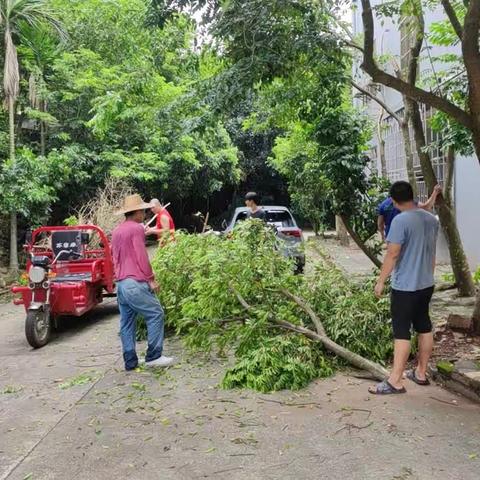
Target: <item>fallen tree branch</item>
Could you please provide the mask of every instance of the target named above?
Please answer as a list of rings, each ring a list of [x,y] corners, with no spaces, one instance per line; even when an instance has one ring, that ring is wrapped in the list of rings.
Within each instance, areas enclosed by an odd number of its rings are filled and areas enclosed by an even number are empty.
[[[350,424],[350,423],[345,425],[341,428],[335,432],[335,435],[342,431],[346,429],[348,429],[350,434],[353,428],[359,430],[365,429],[370,427],[373,423],[373,421],[363,426],[356,425],[354,424]]]
[[[299,407],[310,406],[315,406],[321,408],[321,404],[320,404],[316,402],[296,403],[280,401],[281,400],[268,399],[264,397],[259,397],[262,401],[280,404],[280,405],[285,406]]]
[[[452,406],[458,406],[458,404],[457,403],[453,403],[453,401],[448,401],[431,396],[430,397],[430,398],[436,401]]]
[[[222,326],[226,324],[233,323],[245,323],[245,318],[241,317],[230,317],[232,318],[228,318],[217,320],[217,323]]]
[[[304,310],[311,319],[317,331],[317,333],[323,336],[327,336],[322,322],[318,316],[314,311],[311,306],[306,303],[305,301],[288,290],[283,287],[280,291],[286,296],[290,299],[294,301],[302,310]]]
[[[304,327],[282,320],[270,316],[269,321],[277,327],[298,333],[314,341],[320,342],[328,350],[346,360],[352,365],[359,369],[368,371],[373,375],[375,379],[382,380],[388,376],[388,372],[384,367],[357,354],[343,347],[332,340],[325,334],[320,334]],[[242,296],[231,283],[230,288],[235,295],[237,299],[244,309],[250,312],[255,310]],[[302,300],[302,303],[307,303]]]

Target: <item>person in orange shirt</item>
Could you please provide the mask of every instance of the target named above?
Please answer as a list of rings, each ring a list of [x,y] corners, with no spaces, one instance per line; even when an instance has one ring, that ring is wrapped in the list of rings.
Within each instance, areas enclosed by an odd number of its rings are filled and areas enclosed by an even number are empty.
[[[152,206],[151,211],[156,215],[157,215],[155,227],[149,228],[146,229],[146,235],[157,235],[160,246],[163,246],[169,239],[174,240],[175,225],[173,219],[168,211],[161,203],[158,199],[153,199],[149,202]]]

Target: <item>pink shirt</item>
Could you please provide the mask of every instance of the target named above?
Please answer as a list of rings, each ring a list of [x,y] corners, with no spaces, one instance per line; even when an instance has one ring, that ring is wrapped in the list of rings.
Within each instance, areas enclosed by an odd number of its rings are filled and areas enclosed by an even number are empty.
[[[126,220],[115,229],[112,235],[112,254],[116,277],[117,281],[129,278],[142,282],[147,282],[153,280],[154,276],[148,256],[145,244],[145,234],[144,225],[130,220]]]

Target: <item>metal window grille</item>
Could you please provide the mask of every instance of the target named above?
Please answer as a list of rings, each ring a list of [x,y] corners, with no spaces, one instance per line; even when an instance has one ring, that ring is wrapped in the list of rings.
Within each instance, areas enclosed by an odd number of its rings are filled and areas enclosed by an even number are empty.
[[[397,121],[391,117],[387,117],[384,121],[384,125],[383,132],[385,144],[385,155],[387,174],[390,181],[407,180],[408,178],[405,153],[403,143],[403,138]],[[440,138],[440,134],[432,130],[429,125],[429,120],[432,115],[432,110],[428,107],[423,106],[421,111],[427,146],[431,146],[430,155],[433,167],[439,184],[443,186],[447,168],[447,163],[446,154],[437,146]],[[421,170],[419,157],[418,157],[414,141],[413,131],[410,128],[411,145],[414,158],[414,172],[416,180],[418,195],[420,201],[425,201],[428,197],[428,193]],[[403,116],[403,108],[396,113]],[[432,148],[433,143],[437,144]]]

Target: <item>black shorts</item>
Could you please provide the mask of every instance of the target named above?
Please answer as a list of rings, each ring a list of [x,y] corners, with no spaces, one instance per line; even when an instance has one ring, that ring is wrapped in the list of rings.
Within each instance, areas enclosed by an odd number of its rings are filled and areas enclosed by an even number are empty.
[[[401,339],[410,340],[411,336],[411,326],[419,334],[432,332],[432,326],[429,314],[429,306],[434,289],[434,286],[428,288],[412,292],[402,291],[392,289],[391,298],[391,310],[393,331],[395,339]]]

